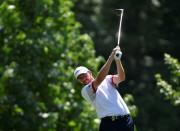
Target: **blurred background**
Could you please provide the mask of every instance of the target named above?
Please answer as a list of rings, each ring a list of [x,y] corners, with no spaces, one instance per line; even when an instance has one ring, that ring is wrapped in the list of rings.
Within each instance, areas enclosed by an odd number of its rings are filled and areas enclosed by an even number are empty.
[[[81,90],[82,86],[74,79],[73,72],[75,68],[80,65],[86,66],[96,74],[103,64],[117,43],[117,36],[120,16],[118,16],[114,9],[120,8],[124,8],[124,14],[122,22],[122,32],[120,45],[123,53],[122,62],[126,72],[126,81],[120,84],[118,89],[128,106],[134,119],[137,131],[180,131],[179,123],[180,117],[180,42],[179,34],[180,30],[180,14],[179,9],[180,5],[180,1],[176,0],[173,1],[167,0],[98,0],[0,0],[0,131],[97,131],[99,126],[100,121],[97,117],[95,111],[81,96]],[[114,74],[117,70],[113,62],[109,73]]]

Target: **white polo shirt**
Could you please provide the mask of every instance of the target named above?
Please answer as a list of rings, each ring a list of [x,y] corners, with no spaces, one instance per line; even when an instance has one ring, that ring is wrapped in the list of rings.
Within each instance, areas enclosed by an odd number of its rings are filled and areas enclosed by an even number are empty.
[[[113,83],[112,79],[112,75],[108,75],[102,82],[98,87],[95,93],[93,92],[92,83],[90,83],[82,88],[81,93],[84,99],[91,103],[96,110],[98,117],[101,118],[108,116],[114,116],[121,115],[125,115],[130,113],[128,108],[121,96],[117,90],[114,84]]]

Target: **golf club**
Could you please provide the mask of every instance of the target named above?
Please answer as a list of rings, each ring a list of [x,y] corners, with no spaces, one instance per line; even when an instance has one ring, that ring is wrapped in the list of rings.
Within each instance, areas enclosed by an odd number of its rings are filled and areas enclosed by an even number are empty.
[[[121,32],[121,26],[123,14],[124,9],[116,9],[117,11],[121,11],[120,20],[119,24],[118,37],[117,46],[121,45],[120,44]],[[122,52],[120,51],[116,51],[115,55],[115,59],[120,59],[122,55]]]

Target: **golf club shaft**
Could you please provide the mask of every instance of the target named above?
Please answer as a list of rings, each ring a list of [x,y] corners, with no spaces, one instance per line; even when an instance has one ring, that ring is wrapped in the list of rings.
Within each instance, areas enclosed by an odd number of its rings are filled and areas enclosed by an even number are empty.
[[[121,26],[123,14],[123,9],[117,9],[121,11],[120,20],[119,26],[118,37],[118,41],[117,45],[119,46],[120,42],[121,32]]]

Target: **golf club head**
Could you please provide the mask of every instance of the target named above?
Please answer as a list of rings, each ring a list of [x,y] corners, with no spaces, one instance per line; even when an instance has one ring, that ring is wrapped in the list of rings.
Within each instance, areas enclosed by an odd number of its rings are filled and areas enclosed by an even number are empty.
[[[114,9],[114,12],[117,16],[121,16],[121,13],[123,13],[124,9]],[[120,10],[120,14],[119,12]]]
[[[123,11],[125,9],[114,9],[117,10]]]

